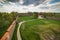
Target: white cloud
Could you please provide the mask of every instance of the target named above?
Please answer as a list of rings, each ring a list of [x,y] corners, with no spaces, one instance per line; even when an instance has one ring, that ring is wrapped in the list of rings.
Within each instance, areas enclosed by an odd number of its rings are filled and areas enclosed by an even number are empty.
[[[0,2],[5,3],[3,2],[7,0],[0,0]]]
[[[27,6],[23,5],[22,6],[21,4],[23,4],[23,1],[21,0],[21,3],[20,5],[18,5],[15,4],[17,3],[9,2],[9,5],[4,5],[1,7],[0,8],[0,12],[10,12],[14,11],[19,12],[59,12],[60,10],[60,2],[55,3],[53,4],[49,4],[50,1],[53,1],[51,0],[47,0],[43,3],[37,6],[34,6],[34,4],[31,4]],[[57,5],[57,6],[56,7],[56,5]]]
[[[19,3],[22,4],[25,2],[23,0],[19,0]]]

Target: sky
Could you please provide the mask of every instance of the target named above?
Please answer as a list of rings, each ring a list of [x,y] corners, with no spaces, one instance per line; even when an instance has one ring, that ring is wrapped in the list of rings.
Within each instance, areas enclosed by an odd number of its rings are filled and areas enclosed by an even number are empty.
[[[12,12],[12,11],[21,13],[22,12],[60,12],[60,0],[0,0],[0,12]]]

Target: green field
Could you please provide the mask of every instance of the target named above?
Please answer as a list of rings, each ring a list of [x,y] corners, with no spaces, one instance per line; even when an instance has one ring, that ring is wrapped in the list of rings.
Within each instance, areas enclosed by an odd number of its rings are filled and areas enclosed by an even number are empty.
[[[23,17],[19,17],[18,20],[19,22],[24,21],[30,20],[34,18],[31,16],[25,16]]]
[[[60,14],[56,14],[58,13],[54,14],[50,13],[52,14],[44,14],[46,13],[42,14],[41,14],[43,18],[44,16],[44,19],[38,19],[38,17],[37,19],[38,15],[26,16],[20,17],[22,16],[18,17],[17,24],[15,28],[14,33],[12,39],[13,40],[17,40],[17,33],[18,23],[22,21],[26,21],[28,22],[26,22],[22,25],[20,29],[22,40],[60,40],[60,21],[55,20],[45,19],[47,15],[48,16],[60,18]],[[20,16],[16,14],[13,12],[10,14],[6,13],[5,15],[5,13],[1,13],[0,16],[0,39],[2,37],[11,24],[15,19],[16,15],[18,16]],[[28,21],[30,20],[31,20],[33,21]]]
[[[30,16],[25,16],[23,17],[18,17],[18,23],[20,22],[21,21],[26,20],[24,21],[30,20],[33,18]],[[14,34],[13,35],[12,40],[17,40],[17,30],[18,26],[19,25],[17,24],[15,28]]]
[[[20,29],[21,34],[22,38],[22,40],[46,40],[44,39],[48,40],[48,39],[52,40],[52,39],[56,40],[60,40],[60,21],[53,20],[43,19],[38,19],[30,21],[24,23],[24,27],[23,24]]]

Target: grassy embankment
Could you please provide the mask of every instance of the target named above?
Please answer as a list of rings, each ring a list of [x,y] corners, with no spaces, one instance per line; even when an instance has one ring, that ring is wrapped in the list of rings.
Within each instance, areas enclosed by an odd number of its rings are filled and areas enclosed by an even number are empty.
[[[41,19],[35,19],[37,20],[30,21],[25,23],[23,27],[23,24],[20,29],[21,35],[23,40],[42,40],[47,39],[45,40],[51,39],[49,40],[55,39],[56,40],[60,40],[60,21],[53,20]]]
[[[18,17],[18,23],[20,22],[26,20],[24,21],[30,20],[33,18],[29,16],[25,16],[23,17]],[[17,24],[15,28],[15,29],[12,40],[17,40],[17,31],[18,25],[19,24]]]
[[[17,23],[13,34],[12,40],[17,40],[17,31],[18,25]]]

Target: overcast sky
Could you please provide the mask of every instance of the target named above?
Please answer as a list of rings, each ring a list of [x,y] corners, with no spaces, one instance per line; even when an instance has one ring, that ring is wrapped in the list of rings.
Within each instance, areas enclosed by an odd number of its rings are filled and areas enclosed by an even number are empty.
[[[20,12],[60,12],[60,0],[0,0],[0,12],[13,12],[11,11]]]

